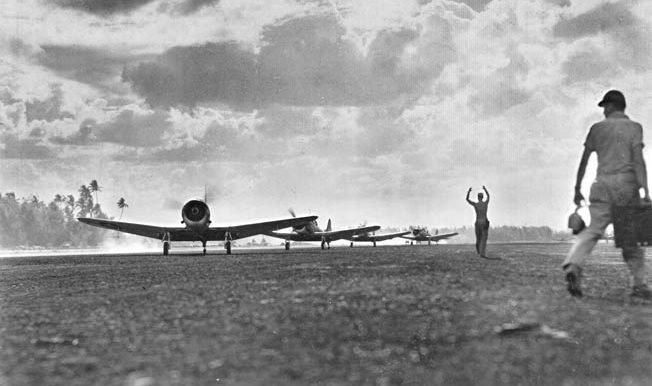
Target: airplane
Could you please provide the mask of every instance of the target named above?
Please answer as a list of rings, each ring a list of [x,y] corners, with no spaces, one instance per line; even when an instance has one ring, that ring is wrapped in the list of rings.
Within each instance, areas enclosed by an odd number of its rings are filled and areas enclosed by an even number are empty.
[[[172,241],[201,241],[203,248],[203,254],[206,255],[206,243],[210,241],[223,240],[227,255],[231,253],[231,241],[289,227],[299,227],[315,221],[319,216],[292,217],[294,218],[240,225],[221,227],[211,227],[210,212],[208,205],[203,200],[195,199],[185,203],[181,211],[182,223],[186,227],[165,227],[142,224],[121,222],[102,219],[87,218],[81,217],[76,220],[89,225],[134,234],[141,236],[159,239],[163,242],[163,255],[167,257]]]
[[[355,235],[348,239],[350,242],[350,247],[353,247],[354,242],[372,242],[374,247],[376,247],[377,242],[387,240],[409,234],[412,231],[407,231],[397,232],[388,234],[376,235],[375,232],[366,232],[361,234]],[[364,223],[361,227],[365,227]]]
[[[452,237],[459,234],[455,232],[443,234],[439,234],[436,231],[435,235],[431,235],[427,228],[412,228],[412,236],[405,235],[400,237],[411,240],[410,244],[413,244],[414,241],[420,242],[427,241],[429,246],[433,241],[437,243],[438,241]]]
[[[322,230],[318,225],[317,221],[311,221],[299,226],[293,226],[293,232],[287,233],[273,231],[263,232],[264,235],[284,239],[285,241],[285,249],[290,250],[290,241],[310,241],[321,242],[321,249],[330,249],[330,243],[335,240],[348,239],[356,235],[375,231],[381,228],[378,226],[368,226],[360,228],[356,228],[333,231],[331,227],[331,220],[329,219],[325,230]],[[291,208],[289,211],[293,217],[297,216]]]

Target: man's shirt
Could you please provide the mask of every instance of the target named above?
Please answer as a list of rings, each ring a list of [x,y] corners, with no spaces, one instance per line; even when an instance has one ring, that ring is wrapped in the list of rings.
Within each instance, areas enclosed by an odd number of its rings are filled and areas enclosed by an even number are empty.
[[[642,131],[642,126],[638,123],[631,120],[622,112],[616,111],[611,114],[605,119],[597,123],[592,126],[586,139],[585,146],[587,150],[596,152],[598,156],[598,168],[597,172],[598,176],[602,176],[634,172],[634,151],[637,146],[643,146]]]

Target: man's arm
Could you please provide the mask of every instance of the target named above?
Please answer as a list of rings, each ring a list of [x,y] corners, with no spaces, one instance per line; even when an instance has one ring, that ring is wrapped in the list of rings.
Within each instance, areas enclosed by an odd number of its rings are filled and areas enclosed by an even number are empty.
[[[650,201],[647,177],[646,164],[642,152],[642,145],[634,147],[633,158],[634,162],[634,166],[636,177],[639,187],[644,189],[644,196],[645,200]]]
[[[469,204],[473,206],[474,205],[473,201],[471,201],[469,197],[470,197],[470,194],[472,190],[472,188],[470,187],[467,192],[466,196],[466,200]]]
[[[639,188],[644,188],[644,198],[646,201],[650,201],[647,177],[646,164],[643,155],[642,148],[644,147],[643,142],[643,138],[642,127],[638,125],[636,133],[634,139],[632,151],[633,153],[634,169],[637,181]]]
[[[482,186],[484,187],[482,187],[486,195],[486,202],[489,202],[490,198],[490,195],[488,191],[484,185]]]
[[[575,192],[574,201],[575,205],[579,206],[584,199],[584,197],[581,192],[581,184],[584,177],[588,160],[592,151],[585,147],[581,158],[577,173],[575,188]]]

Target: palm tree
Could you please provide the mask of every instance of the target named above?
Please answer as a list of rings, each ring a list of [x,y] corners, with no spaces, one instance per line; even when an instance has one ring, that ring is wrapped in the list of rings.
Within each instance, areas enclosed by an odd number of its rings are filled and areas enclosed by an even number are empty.
[[[76,206],[80,209],[79,216],[81,217],[85,217],[90,213],[92,217],[92,210],[94,205],[92,195],[90,189],[83,184],[78,191],[80,194],[79,198],[77,201]]]
[[[95,201],[98,205],[99,203],[97,192],[100,191],[101,191],[101,187],[98,184],[97,180],[92,180],[89,185],[89,191],[95,193]]]
[[[119,219],[119,220],[121,219],[124,209],[128,207],[128,205],[123,197],[122,197],[118,200],[117,205],[119,209],[120,207],[121,211]]]

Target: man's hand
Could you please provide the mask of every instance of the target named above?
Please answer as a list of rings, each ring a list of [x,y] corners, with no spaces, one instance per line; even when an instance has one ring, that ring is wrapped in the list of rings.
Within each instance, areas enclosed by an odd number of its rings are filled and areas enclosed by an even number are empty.
[[[576,188],[575,191],[574,202],[576,206],[580,206],[582,201],[586,200],[585,199],[581,192],[579,188]]]

